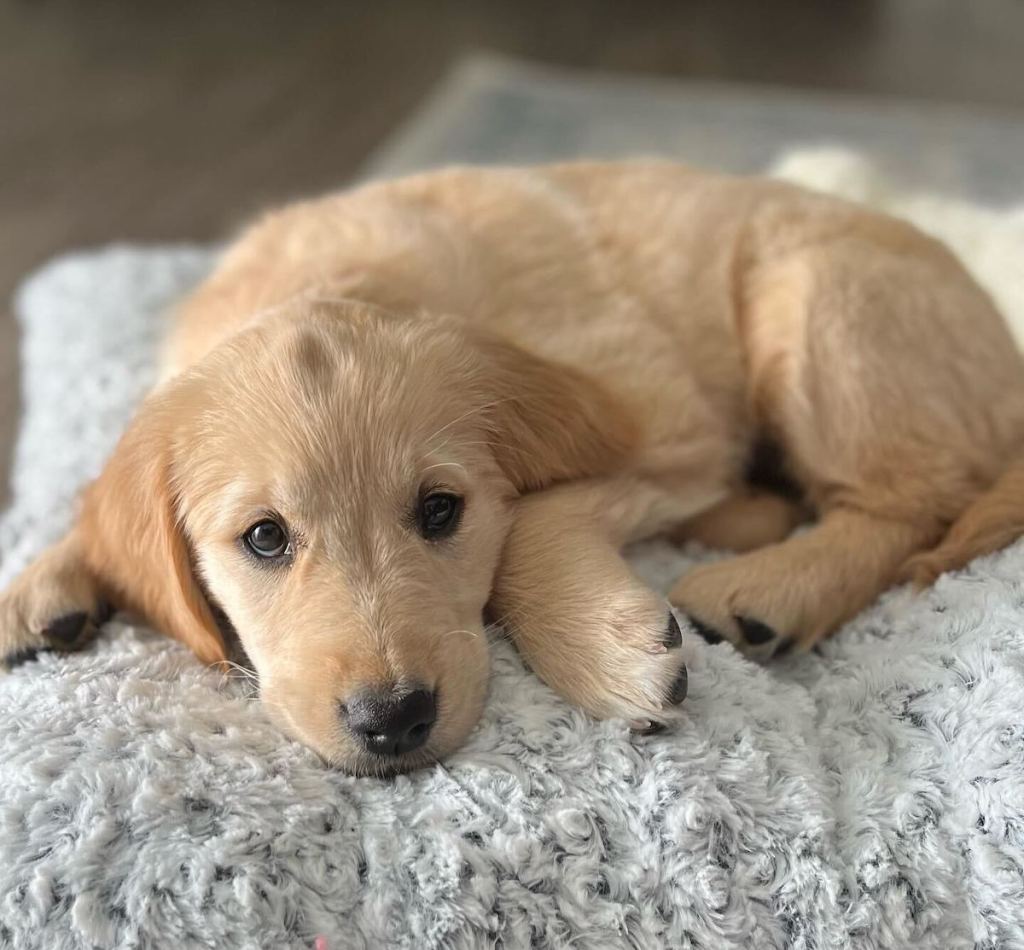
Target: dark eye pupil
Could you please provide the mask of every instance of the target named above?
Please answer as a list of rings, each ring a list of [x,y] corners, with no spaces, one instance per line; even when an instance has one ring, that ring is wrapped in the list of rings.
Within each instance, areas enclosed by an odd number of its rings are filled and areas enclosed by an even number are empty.
[[[425,497],[421,503],[420,524],[422,534],[428,538],[438,538],[453,531],[456,524],[460,508],[461,499],[457,496],[446,493],[435,493]]]
[[[442,496],[437,498],[428,499],[427,508],[428,523],[435,526],[444,525],[450,518],[454,510],[454,506],[452,500],[446,496]]]
[[[287,537],[282,527],[275,522],[268,520],[257,524],[249,530],[246,539],[251,549],[260,555],[268,557],[275,557],[283,554],[287,547]]]

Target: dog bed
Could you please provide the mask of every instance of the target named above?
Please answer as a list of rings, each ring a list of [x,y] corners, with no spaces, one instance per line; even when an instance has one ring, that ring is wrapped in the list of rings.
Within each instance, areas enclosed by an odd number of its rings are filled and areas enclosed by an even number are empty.
[[[45,656],[0,679],[0,947],[57,949],[109,947],[309,948],[321,934],[331,949],[352,948],[887,948],[1024,948],[1024,543],[939,580],[923,595],[895,589],[813,654],[758,668],[725,644],[710,646],[686,632],[691,684],[683,721],[670,732],[639,738],[619,722],[594,722],[553,695],[499,638],[493,643],[493,675],[484,719],[463,751],[430,769],[385,782],[333,772],[270,725],[244,681],[203,669],[184,648],[120,617],[94,649],[72,657]],[[165,308],[207,273],[215,252],[195,247],[113,248],[63,257],[33,276],[20,291],[25,413],[12,479],[13,504],[0,518],[0,586],[68,524],[75,488],[95,474],[149,381]],[[863,200],[911,219],[955,246],[1018,327],[1024,327],[1024,211],[991,211],[964,202],[907,194],[866,160],[841,149],[790,153],[774,170],[784,177]],[[638,571],[659,589],[711,552],[648,543],[632,553]]]

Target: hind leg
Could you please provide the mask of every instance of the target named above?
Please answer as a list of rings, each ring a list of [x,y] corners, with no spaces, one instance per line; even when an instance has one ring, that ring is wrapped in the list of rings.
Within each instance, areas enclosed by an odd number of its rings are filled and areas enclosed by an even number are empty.
[[[754,489],[749,489],[735,493],[708,510],[687,521],[668,535],[674,541],[696,541],[709,547],[740,552],[747,552],[785,539],[797,527],[810,519],[811,513],[805,506],[780,495]]]
[[[1021,360],[997,313],[951,259],[907,256],[841,244],[798,255],[760,276],[745,324],[754,408],[784,447],[788,460],[820,513],[819,524],[789,539],[729,561],[699,567],[680,579],[669,600],[692,617],[707,639],[727,639],[749,655],[764,659],[786,644],[806,649],[864,608],[897,579],[906,560],[938,543],[948,525],[997,472],[1020,434],[1023,402]]]
[[[807,649],[871,603],[884,590],[892,584],[906,559],[936,539],[933,528],[874,516],[853,509],[836,508],[826,513],[819,523],[801,535],[732,559],[696,568],[683,577],[670,592],[669,601],[688,614],[700,634],[713,643],[726,638],[741,651],[757,659],[767,659],[782,647]]]
[[[75,536],[71,534],[41,554],[0,596],[0,667],[9,669],[34,658],[39,652],[51,650],[68,651],[80,649],[94,638],[100,625],[109,617],[109,611],[94,580],[82,561]]]

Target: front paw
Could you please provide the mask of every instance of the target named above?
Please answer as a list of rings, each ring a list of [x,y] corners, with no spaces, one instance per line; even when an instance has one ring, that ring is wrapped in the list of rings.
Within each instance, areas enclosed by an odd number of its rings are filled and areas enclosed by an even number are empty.
[[[593,676],[573,676],[574,682],[569,689],[576,693],[575,701],[598,718],[624,718],[635,731],[650,732],[675,719],[688,691],[688,672],[682,649],[682,630],[672,611],[663,610],[656,619],[632,625],[627,632],[621,623],[612,623],[608,629],[595,630],[592,655]]]
[[[558,693],[596,718],[625,718],[636,731],[648,732],[678,717],[678,708],[688,693],[688,673],[682,650],[683,636],[679,622],[658,598],[646,592],[641,598],[634,598],[615,609],[606,609],[577,622],[548,620],[541,635],[514,637],[531,668]]]
[[[103,623],[110,617],[111,611],[101,598],[93,582],[68,549],[67,541],[46,552],[19,577],[0,597],[0,668],[9,670],[34,659],[42,652],[68,652],[81,649],[94,639]]]
[[[33,660],[42,652],[73,652],[84,648],[96,638],[102,625],[111,615],[112,611],[104,604],[96,604],[86,611],[75,607],[66,611],[58,609],[55,616],[48,614],[43,619],[29,620],[16,604],[4,599],[0,604],[0,667],[8,671]]]

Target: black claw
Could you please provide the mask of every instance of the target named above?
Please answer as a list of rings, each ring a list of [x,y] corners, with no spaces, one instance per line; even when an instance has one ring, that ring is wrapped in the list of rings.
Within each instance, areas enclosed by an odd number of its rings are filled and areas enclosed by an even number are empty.
[[[682,634],[678,623],[672,612],[669,612],[665,635],[662,643],[669,649],[680,647],[682,643]]]
[[[653,721],[645,729],[637,730],[638,735],[648,736],[663,732],[667,728],[665,723]]]
[[[39,651],[37,648],[25,648],[5,657],[3,662],[7,669],[12,670],[16,667],[34,660],[37,658]]]
[[[787,638],[781,642],[775,651],[774,656],[782,656],[790,652],[795,645],[795,641],[791,638]]]
[[[735,619],[744,637],[748,643],[755,645],[762,645],[778,638],[778,634],[769,626],[755,619],[736,615]]]
[[[688,674],[685,665],[681,670],[676,680],[671,687],[667,700],[671,705],[679,705],[685,699],[688,689]]]
[[[51,622],[43,631],[43,635],[49,639],[67,645],[75,643],[79,638],[89,620],[87,613],[83,611],[79,611],[62,616]]]
[[[113,617],[115,610],[112,604],[106,601],[101,601],[97,607],[94,620],[97,627],[101,626]]]
[[[695,630],[708,644],[713,645],[723,642],[724,638],[719,633],[709,626],[691,616],[688,616],[689,621]]]

